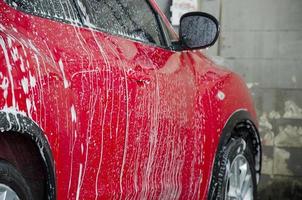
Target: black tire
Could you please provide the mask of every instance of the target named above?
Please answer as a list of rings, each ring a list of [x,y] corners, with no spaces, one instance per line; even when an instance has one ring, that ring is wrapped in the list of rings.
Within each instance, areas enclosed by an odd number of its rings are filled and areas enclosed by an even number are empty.
[[[8,162],[3,160],[0,160],[0,184],[6,185],[7,186],[13,190],[18,196],[20,200],[33,200],[30,188],[26,181],[20,172],[12,165]]]
[[[252,151],[252,147],[251,143],[247,141],[242,138],[231,138],[229,142],[222,149],[216,157],[215,162],[212,178],[209,199],[214,200],[225,200],[225,193],[228,187],[227,182],[228,171],[235,158],[240,155],[244,157],[247,161],[249,165],[252,178],[253,192],[253,199],[256,199],[257,186],[255,166],[254,163],[254,157]]]

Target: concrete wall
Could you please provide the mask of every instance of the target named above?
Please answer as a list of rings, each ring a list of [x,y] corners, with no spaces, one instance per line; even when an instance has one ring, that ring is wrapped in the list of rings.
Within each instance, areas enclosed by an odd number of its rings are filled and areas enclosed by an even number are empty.
[[[220,20],[222,32],[218,43],[206,52],[213,56],[218,56],[220,61],[226,66],[240,74],[244,77],[254,98],[259,118],[261,135],[263,147],[263,173],[259,189],[259,199],[283,199],[302,199],[302,0],[200,0],[200,10],[211,13]]]

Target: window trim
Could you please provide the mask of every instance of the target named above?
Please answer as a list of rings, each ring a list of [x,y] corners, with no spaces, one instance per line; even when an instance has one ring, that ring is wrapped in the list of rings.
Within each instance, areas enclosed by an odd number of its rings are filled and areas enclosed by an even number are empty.
[[[163,48],[161,45],[161,48],[168,50],[172,50],[173,52],[173,42],[168,32],[169,31],[167,27],[164,26],[166,26],[164,21],[161,16],[153,6],[150,2],[149,0],[145,0],[150,7],[156,18],[157,23],[160,29],[161,34],[165,41],[165,45]]]
[[[149,0],[144,0],[147,4],[151,10],[155,18],[156,23],[158,27],[161,37],[163,41],[161,41],[165,43],[164,46],[168,48],[169,47],[167,37],[166,39],[166,35],[162,26],[161,21],[162,20],[160,16],[157,11],[156,11],[152,5]]]
[[[163,28],[161,22],[159,18],[160,17],[158,13],[156,11],[152,5],[149,1],[150,0],[144,0],[151,10],[155,18],[156,23],[158,27],[159,31],[160,34],[162,39],[165,40],[162,42],[166,43],[163,45],[166,47],[168,47],[167,38],[165,36],[165,32],[164,34]]]
[[[167,28],[166,28],[162,18],[161,17],[157,12],[157,18],[159,25],[160,23],[160,28],[165,41],[166,46],[169,48],[172,46],[172,41],[169,35]]]

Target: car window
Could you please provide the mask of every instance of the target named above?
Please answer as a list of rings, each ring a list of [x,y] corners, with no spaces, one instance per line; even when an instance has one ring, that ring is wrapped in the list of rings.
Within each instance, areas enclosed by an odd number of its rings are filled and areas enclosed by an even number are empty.
[[[157,20],[149,4],[144,0],[78,0],[80,9],[85,17],[84,21],[85,25],[103,30],[107,32],[124,36],[132,38],[136,40],[159,45],[163,45],[163,39],[158,25]]]
[[[72,0],[6,0],[8,4],[17,9],[27,13],[47,18],[70,22],[79,22],[79,20],[77,12],[74,4]]]

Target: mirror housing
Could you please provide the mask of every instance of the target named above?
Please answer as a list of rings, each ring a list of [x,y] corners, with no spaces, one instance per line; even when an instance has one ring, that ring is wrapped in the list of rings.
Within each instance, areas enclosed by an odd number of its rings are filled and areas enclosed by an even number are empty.
[[[180,20],[180,27],[179,31],[180,43],[183,49],[187,49],[191,50],[196,49],[202,49],[214,45],[218,38],[220,30],[219,24],[216,18],[213,16],[209,14],[201,12],[191,12],[183,15]]]

